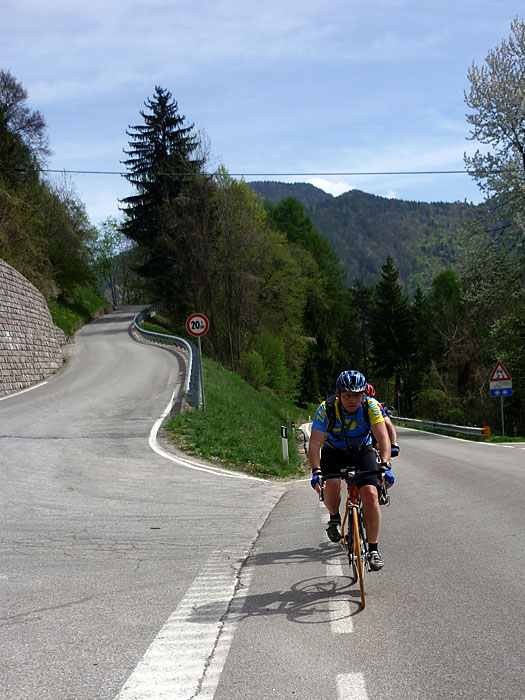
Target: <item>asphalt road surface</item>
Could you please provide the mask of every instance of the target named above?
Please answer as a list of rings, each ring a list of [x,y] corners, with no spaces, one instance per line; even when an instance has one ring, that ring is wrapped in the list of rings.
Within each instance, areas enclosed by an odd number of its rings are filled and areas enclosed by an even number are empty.
[[[175,351],[138,343],[128,333],[136,308],[127,307],[84,327],[76,336],[63,369],[43,385],[0,401],[1,547],[1,697],[7,700],[149,700],[265,698],[376,700],[456,698],[522,700],[525,694],[523,637],[524,621],[524,485],[525,449],[519,446],[485,445],[400,429],[401,456],[396,460],[391,506],[384,509],[380,548],[386,563],[381,572],[367,574],[367,607],[361,611],[357,586],[350,586],[340,549],[324,536],[326,514],[306,480],[291,483],[262,481],[223,471],[176,453],[157,436],[155,425],[174,398],[176,409],[184,379],[184,358]]]

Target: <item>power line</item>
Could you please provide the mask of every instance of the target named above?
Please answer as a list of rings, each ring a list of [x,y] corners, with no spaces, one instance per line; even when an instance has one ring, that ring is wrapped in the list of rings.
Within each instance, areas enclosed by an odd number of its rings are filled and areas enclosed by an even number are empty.
[[[429,170],[425,171],[362,171],[318,172],[273,172],[275,173],[229,172],[228,174],[233,177],[317,177],[368,176],[416,175],[437,175],[460,174],[472,175],[473,173],[466,170]],[[133,174],[126,171],[102,171],[80,170],[52,169],[40,168],[41,172],[54,173],[77,174],[110,175],[128,176]],[[172,173],[153,172],[149,175],[176,175],[185,176],[190,175],[199,176],[203,174],[212,175],[215,173],[194,173],[188,172]]]
[[[445,175],[456,174],[486,177],[486,171],[451,170],[398,170],[396,171],[352,171],[308,172],[228,172],[227,174],[233,177],[340,177],[373,176],[404,176],[427,175]],[[39,168],[39,172],[46,173],[81,175],[111,175],[139,179],[140,176],[128,171],[112,171],[92,170]],[[170,177],[183,176],[199,177],[203,175],[211,177],[216,173],[183,171],[179,172],[168,172],[155,171],[148,172],[148,176],[166,176]],[[505,172],[520,172],[521,168],[508,168],[504,170],[499,169],[491,171],[489,175],[496,175]],[[0,168],[0,172],[29,172],[27,168]]]

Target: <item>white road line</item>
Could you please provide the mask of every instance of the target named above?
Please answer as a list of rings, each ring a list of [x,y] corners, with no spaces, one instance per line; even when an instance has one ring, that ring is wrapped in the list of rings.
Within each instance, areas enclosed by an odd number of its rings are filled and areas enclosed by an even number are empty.
[[[44,381],[40,383],[19,391],[0,398],[0,401],[6,400],[27,392],[42,386],[48,383],[47,381]]]
[[[353,626],[352,607],[349,600],[339,599],[335,598],[330,602],[329,613],[331,630],[333,634],[348,634],[354,631]],[[346,576],[341,561],[334,561],[336,562],[326,564],[326,574],[328,578],[337,577],[342,577]]]
[[[238,614],[240,605],[244,602],[239,595],[239,601],[233,607],[232,599],[235,594],[242,562],[231,562],[225,553],[214,552],[201,572],[196,578],[186,594],[150,646],[115,700],[191,700],[195,698],[212,698],[233,637],[236,624],[235,615],[226,625],[225,620],[231,607]],[[225,627],[228,634],[223,634]]]
[[[170,412],[173,406],[175,399],[181,388],[181,383],[176,385],[166,409],[152,427],[149,438],[149,444],[151,449],[161,456],[175,463],[197,471],[201,471],[230,478],[261,481],[268,483],[263,479],[237,472],[233,472],[219,467],[215,467],[197,463],[181,457],[173,455],[162,448],[159,444],[157,438],[158,432],[163,422]]]
[[[368,696],[363,673],[351,673],[349,674],[342,674],[337,676],[337,686],[338,698],[346,700],[368,700]]]
[[[329,612],[331,632],[335,634],[347,634],[353,632],[353,626],[352,607],[349,600],[345,600],[334,598],[330,603]],[[343,577],[347,575],[344,569],[340,558],[326,562],[326,578]],[[320,512],[323,522],[328,512],[324,506],[320,504],[321,509]]]

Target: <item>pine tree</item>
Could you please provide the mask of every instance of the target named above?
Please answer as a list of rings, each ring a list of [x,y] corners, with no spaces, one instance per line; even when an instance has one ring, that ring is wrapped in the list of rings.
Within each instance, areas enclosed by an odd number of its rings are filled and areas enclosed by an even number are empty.
[[[393,260],[389,255],[382,269],[381,278],[376,285],[370,310],[370,331],[373,349],[375,371],[378,376],[388,379],[396,376],[396,389],[401,389],[401,378],[408,376],[408,369],[413,351],[413,327],[411,310],[409,300],[403,292],[399,278],[399,272],[394,266]]]
[[[370,311],[371,300],[373,288],[366,285],[362,276],[355,280],[351,290],[352,303],[356,311],[359,327],[359,333],[361,352],[357,366],[361,367],[367,377],[369,372],[370,336],[368,319]]]
[[[139,111],[145,123],[130,127],[128,132],[130,149],[124,152],[130,157],[124,163],[130,173],[125,176],[138,192],[122,200],[125,214],[124,233],[144,248],[149,255],[149,261],[142,270],[143,274],[153,280],[156,294],[162,294],[162,289],[172,285],[175,279],[180,279],[180,273],[187,251],[178,226],[177,203],[188,179],[201,172],[203,160],[195,155],[200,145],[200,140],[194,132],[194,125],[186,123],[185,117],[179,113],[178,106],[169,91],[156,85],[154,97],[145,101],[146,110]]]

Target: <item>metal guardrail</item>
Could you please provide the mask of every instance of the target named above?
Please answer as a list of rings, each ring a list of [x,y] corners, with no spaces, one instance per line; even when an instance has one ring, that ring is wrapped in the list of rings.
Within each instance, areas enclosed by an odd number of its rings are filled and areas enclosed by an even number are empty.
[[[490,428],[487,426],[482,427],[466,426],[430,421],[394,416],[389,416],[394,423],[401,423],[408,426],[433,428],[446,431],[447,432],[454,432],[469,435],[476,435],[484,437],[490,437]]]
[[[425,427],[434,428],[450,432],[460,433],[468,435],[476,435],[488,438],[491,436],[490,426],[486,426],[482,427],[464,426],[452,424],[448,424],[432,421],[428,421],[394,416],[390,415],[390,419],[395,423],[401,423],[405,425],[417,427]],[[305,446],[307,452],[307,445],[309,441],[312,423],[307,423],[300,426],[304,436]]]
[[[201,395],[200,376],[200,360],[198,348],[191,342],[177,336],[154,332],[143,329],[140,325],[144,320],[152,315],[163,306],[162,302],[157,302],[140,312],[134,319],[133,324],[136,332],[142,337],[156,343],[173,346],[180,347],[188,351],[189,357],[188,368],[184,390],[188,403],[198,409],[200,406]]]
[[[306,456],[308,454],[308,449],[311,433],[312,423],[310,422],[299,426],[299,430],[303,433],[303,444]]]

